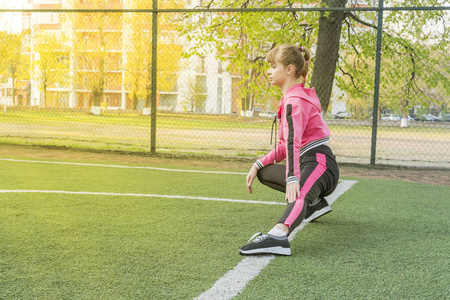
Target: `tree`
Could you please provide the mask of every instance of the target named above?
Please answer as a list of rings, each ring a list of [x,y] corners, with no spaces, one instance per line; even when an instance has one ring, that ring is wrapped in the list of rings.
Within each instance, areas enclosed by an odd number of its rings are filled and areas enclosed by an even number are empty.
[[[13,102],[15,105],[16,83],[17,80],[27,78],[29,69],[29,61],[26,56],[21,53],[22,43],[22,35],[14,33],[8,33],[0,30],[0,75],[7,77],[12,78],[12,92]]]
[[[380,107],[385,107],[401,113],[405,122],[409,110],[418,105],[427,105],[431,103],[442,105],[450,93],[449,85],[450,61],[448,57],[449,31],[446,27],[449,17],[445,11],[393,11],[385,13],[383,28],[383,40],[380,82]],[[341,59],[338,66],[339,72],[345,76],[336,76],[338,87],[345,90],[349,98],[358,97],[363,95],[372,97],[373,85],[373,75],[375,63],[375,51],[371,45],[375,44],[376,13],[366,13],[357,15],[348,13],[349,17],[345,21],[341,46]],[[423,1],[418,4],[434,6],[439,5],[441,1]],[[392,1],[386,5],[402,5],[401,1]]]
[[[126,83],[129,88],[133,105],[133,110],[137,108],[138,99],[145,99],[144,108],[150,108],[152,87],[151,85],[152,79],[152,14],[144,13],[130,13],[125,16],[126,20],[126,36],[127,42],[125,46],[126,57]],[[158,18],[158,24],[163,26],[158,26],[157,63],[157,74],[158,82],[157,91],[170,91],[174,88],[176,81],[173,74],[177,71],[182,52],[182,48],[176,40],[175,32],[173,28],[172,21],[176,15],[160,14]],[[144,0],[134,0],[130,2],[130,8],[135,9],[152,9],[152,2]],[[161,9],[178,5],[177,1],[162,1],[157,5]]]
[[[229,13],[204,13],[197,23],[187,24],[181,30],[194,45],[191,49],[191,54],[201,54],[205,43],[213,44],[220,54],[231,54],[232,66],[238,75],[250,71],[263,77],[267,66],[263,59],[268,50],[279,44],[288,43],[306,46],[313,50],[311,85],[315,88],[321,102],[324,113],[327,112],[335,79],[338,87],[345,91],[349,96],[367,94],[372,94],[373,88],[374,71],[365,68],[374,61],[375,55],[377,12],[330,11],[326,12],[271,12],[259,13],[255,12]],[[429,59],[430,51],[441,54],[448,50],[449,38],[449,31],[445,25],[447,18],[444,11],[421,11],[409,12],[393,11],[386,14],[383,30],[383,57],[396,57],[393,61],[401,60],[402,66],[384,73],[382,84],[387,87],[387,82],[403,82],[403,91],[400,98],[397,93],[395,102],[420,98],[428,92],[423,88],[418,88],[417,83],[420,77],[430,87],[436,86],[437,79],[448,84],[448,57],[444,58],[444,70],[438,71],[435,67],[441,64],[434,58]],[[236,0],[215,1],[208,1],[204,8],[217,6],[235,8],[258,7],[262,8],[277,7],[291,7],[303,5],[310,5],[310,1],[258,1]],[[250,80],[248,76],[242,75],[242,94],[249,93],[256,96],[260,96],[265,85],[255,86],[255,81]],[[320,6],[333,8],[358,7],[361,1],[355,0],[322,0]],[[385,1],[385,5],[406,6],[417,5],[440,6],[444,0],[400,1]],[[436,24],[444,24],[442,32],[425,31],[424,27]],[[355,61],[345,59],[347,55],[354,55]],[[187,15],[187,21],[193,15]],[[449,89],[443,89],[447,95]],[[344,78],[350,79],[351,85]]]
[[[39,32],[34,37],[34,41],[35,45],[34,50],[36,59],[34,61],[34,65],[38,70],[38,79],[40,82],[40,89],[44,96],[43,103],[44,107],[48,106],[47,99],[47,91],[49,87],[63,86],[67,86],[69,81],[69,57],[70,59],[69,47],[65,41],[65,37],[61,35],[50,34],[43,32]]]
[[[71,14],[74,32],[73,50],[76,60],[74,64],[77,70],[75,81],[78,87],[82,89],[89,89],[92,93],[93,101],[92,114],[100,115],[100,104],[108,82],[118,82],[121,75],[117,72],[121,54],[119,50],[121,50],[119,41],[121,40],[122,32],[122,13],[115,13],[98,12],[94,13],[83,13]],[[115,2],[100,0],[91,0],[83,3],[74,0],[71,7],[79,9],[114,9],[121,8],[119,1]]]

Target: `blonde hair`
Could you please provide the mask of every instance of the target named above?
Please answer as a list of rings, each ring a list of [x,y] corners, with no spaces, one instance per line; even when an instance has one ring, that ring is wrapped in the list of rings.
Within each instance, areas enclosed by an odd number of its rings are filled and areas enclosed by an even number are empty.
[[[285,66],[293,65],[295,68],[295,78],[304,77],[305,79],[309,70],[310,50],[303,46],[298,47],[293,45],[288,44],[284,44],[272,49],[267,53],[266,58],[270,64],[275,63],[276,58]]]

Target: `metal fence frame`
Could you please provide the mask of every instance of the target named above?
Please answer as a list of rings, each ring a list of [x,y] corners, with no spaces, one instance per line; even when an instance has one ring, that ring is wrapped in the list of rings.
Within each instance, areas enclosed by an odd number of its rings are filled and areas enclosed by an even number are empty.
[[[450,10],[450,7],[441,6],[435,7],[384,7],[384,0],[379,0],[378,7],[328,7],[306,8],[225,8],[204,8],[182,9],[158,9],[158,0],[152,0],[153,9],[0,9],[0,13],[21,13],[25,12],[34,13],[132,13],[152,13],[152,63],[155,67],[152,70],[152,80],[151,85],[152,89],[151,98],[151,106],[156,108],[157,98],[157,69],[158,15],[162,13],[184,13],[207,12],[215,13],[226,12],[294,12],[298,11],[307,12],[328,12],[341,11],[346,12],[367,11],[378,12],[376,44],[376,53],[373,102],[373,112],[371,142],[371,147],[370,164],[375,166],[376,160],[377,130],[378,126],[378,108],[381,62],[381,53],[383,30],[383,11],[435,11],[440,10],[445,11]],[[151,109],[151,118],[150,149],[151,155],[156,155],[156,120],[157,109]]]

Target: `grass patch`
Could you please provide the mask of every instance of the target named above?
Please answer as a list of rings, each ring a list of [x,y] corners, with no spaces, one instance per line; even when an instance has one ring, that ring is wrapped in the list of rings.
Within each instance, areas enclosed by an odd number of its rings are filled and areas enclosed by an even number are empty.
[[[35,145],[49,145],[87,149],[115,149],[123,151],[136,151],[149,152],[151,145],[151,118],[134,113],[122,113],[105,111],[102,116],[96,116],[83,112],[24,110],[8,110],[6,116],[0,115],[0,143]],[[165,153],[198,153],[211,155],[255,157],[270,150],[272,120],[260,117],[247,118],[234,115],[181,114],[162,112],[157,112],[155,151]],[[447,124],[442,122],[433,127],[425,122],[422,128],[417,125],[407,128],[401,128],[394,123],[390,126],[380,126],[377,130],[377,162],[393,164],[432,165],[440,164],[446,167],[450,159],[447,149],[450,141],[450,131]],[[372,131],[370,122],[353,122],[356,120],[330,120],[331,139],[334,152],[338,158],[342,158],[349,162],[369,162],[372,142],[371,137]]]
[[[1,193],[0,201],[0,298],[78,298],[101,299],[143,298],[162,299],[192,299],[210,288],[215,282],[242,260],[237,251],[253,233],[270,229],[283,210],[284,206],[204,201],[187,199],[146,198],[142,197],[27,193]],[[292,243],[293,256],[276,258],[244,290],[237,299],[290,299],[295,298],[320,299],[359,298],[442,299],[448,297],[448,230],[450,223],[448,216],[450,187],[379,180],[361,180],[333,204],[333,212],[299,232]],[[253,195],[245,191],[245,175],[189,173],[152,170],[0,161],[0,189],[56,190],[196,196],[284,202],[282,194],[263,187],[255,181]],[[206,169],[199,165],[196,170]]]
[[[46,194],[1,194],[0,228],[0,298],[79,298],[102,299],[145,298],[159,299],[192,298],[207,289],[209,285],[240,261],[241,257],[237,253],[238,245],[242,243],[241,226],[249,228],[251,224],[266,228],[268,220],[256,220],[260,214],[276,214],[280,207],[248,204],[229,205],[219,202],[209,202],[197,200],[108,196]],[[149,170],[124,169],[8,162],[2,161],[1,166],[0,189],[25,189],[143,193],[194,196],[257,199],[257,195],[249,198],[242,187],[246,176],[168,172]],[[224,180],[233,191],[222,188]],[[266,200],[274,201],[269,195],[264,195]],[[224,214],[233,217],[227,220],[223,219]],[[248,221],[238,222],[249,217]],[[212,251],[211,243],[215,245]]]
[[[333,207],[334,212],[319,222],[309,225],[297,235],[292,244],[292,250],[296,252],[292,258],[274,260],[244,291],[237,299],[288,299],[292,298],[313,299],[445,299],[448,295],[448,283],[450,279],[448,272],[449,262],[447,250],[450,245],[448,237],[449,219],[446,212],[450,209],[447,195],[450,191],[450,187],[376,180],[360,180],[354,187],[343,195]]]

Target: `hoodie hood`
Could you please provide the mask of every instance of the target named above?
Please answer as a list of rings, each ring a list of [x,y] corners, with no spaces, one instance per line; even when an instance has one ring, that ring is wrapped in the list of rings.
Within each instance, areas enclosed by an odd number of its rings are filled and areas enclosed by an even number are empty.
[[[309,102],[319,110],[319,112],[322,112],[322,110],[320,102],[317,96],[314,88],[305,88],[303,84],[297,84],[287,90],[283,98],[283,100],[291,97],[293,98],[297,98],[298,97]]]

